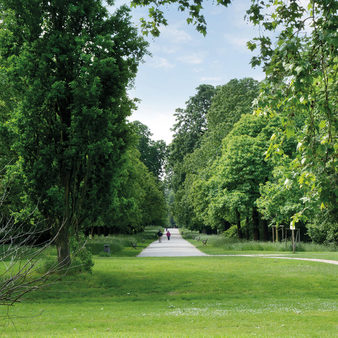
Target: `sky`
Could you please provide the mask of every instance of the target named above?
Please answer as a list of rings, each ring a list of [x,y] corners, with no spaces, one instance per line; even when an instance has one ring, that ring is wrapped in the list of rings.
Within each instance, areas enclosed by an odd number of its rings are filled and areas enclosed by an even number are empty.
[[[213,1],[204,0],[204,12],[207,23],[207,33],[205,37],[196,31],[194,26],[186,24],[186,14],[178,11],[175,6],[169,7],[166,11],[168,26],[162,27],[160,37],[156,38],[148,37],[150,56],[146,56],[138,71],[134,86],[129,92],[130,97],[141,99],[137,109],[130,118],[131,121],[137,120],[148,126],[152,133],[154,140],[163,139],[168,145],[171,141],[173,132],[171,130],[175,122],[174,112],[176,108],[184,108],[187,100],[196,94],[196,88],[201,84],[222,85],[234,78],[240,79],[246,77],[251,77],[257,80],[262,80],[264,75],[261,69],[252,69],[249,63],[254,54],[246,48],[246,42],[259,34],[249,22],[244,20],[245,12],[249,7],[250,0],[236,0],[228,7],[212,5]],[[147,17],[147,10],[143,8],[132,9],[133,22],[139,25],[139,17]],[[122,3],[117,1],[116,5]]]

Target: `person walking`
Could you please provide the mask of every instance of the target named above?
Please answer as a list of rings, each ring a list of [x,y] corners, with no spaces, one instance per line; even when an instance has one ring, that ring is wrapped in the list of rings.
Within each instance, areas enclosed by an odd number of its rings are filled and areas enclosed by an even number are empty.
[[[169,230],[167,230],[166,235],[168,240],[170,240],[171,234]]]
[[[157,233],[158,240],[161,244],[161,239],[163,235],[162,231],[161,230],[160,228],[159,231]]]

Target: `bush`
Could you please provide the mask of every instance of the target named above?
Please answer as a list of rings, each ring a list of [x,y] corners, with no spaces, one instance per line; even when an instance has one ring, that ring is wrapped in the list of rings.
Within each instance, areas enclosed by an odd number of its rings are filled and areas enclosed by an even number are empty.
[[[325,213],[321,213],[312,221],[307,224],[308,234],[312,240],[316,243],[323,244],[329,244],[333,246],[338,246],[338,226],[335,220],[329,218]]]
[[[182,229],[181,228],[180,233],[184,239],[195,239],[200,236],[200,233],[197,231],[195,231],[187,229]]]
[[[73,257],[71,265],[69,268],[70,271],[75,272],[92,272],[92,268],[94,265],[94,263],[92,259],[92,254],[87,248],[83,247],[76,252],[74,257]]]
[[[234,239],[238,237],[237,228],[237,226],[236,225],[232,225],[229,229],[224,232],[223,233],[224,238],[229,239]]]
[[[75,272],[91,272],[92,268],[94,265],[94,263],[92,259],[92,253],[85,247],[86,243],[84,235],[80,235],[76,237],[74,237],[70,240],[72,256],[71,261],[71,265],[69,268],[70,271]]]
[[[43,274],[47,273],[49,271],[55,271],[57,267],[58,264],[55,258],[50,257],[46,257],[43,261],[41,265],[37,268],[37,272]]]

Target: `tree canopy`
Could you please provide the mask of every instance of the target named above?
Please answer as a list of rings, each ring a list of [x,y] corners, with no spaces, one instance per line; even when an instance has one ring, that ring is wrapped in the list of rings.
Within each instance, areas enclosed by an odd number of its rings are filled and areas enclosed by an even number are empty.
[[[267,196],[277,196],[277,190],[284,191],[284,199],[288,194],[286,190],[292,187],[300,199],[301,203],[292,203],[288,210],[293,210],[293,215],[283,209],[291,220],[291,225],[318,222],[317,226],[325,231],[333,241],[337,240],[338,200],[337,179],[337,81],[337,2],[333,0],[324,1],[314,0],[306,4],[302,1],[270,0],[252,0],[247,10],[247,17],[253,25],[259,26],[260,35],[247,43],[249,49],[257,52],[251,62],[252,66],[262,66],[266,76],[262,84],[259,97],[255,102],[255,113],[273,119],[278,115],[280,123],[275,129],[266,154],[269,158],[279,156],[281,160],[273,159],[276,168],[286,165],[284,170],[274,170],[274,179],[261,190]],[[197,30],[206,34],[206,22],[203,16],[203,1],[184,1],[176,0],[152,1],[134,0],[133,5],[149,6],[150,17],[148,21],[143,20],[143,27],[155,35],[159,34],[159,26],[167,23],[163,6],[171,4],[183,12],[188,12],[187,22],[195,25]],[[223,139],[230,130],[223,126],[214,135],[214,140]],[[298,146],[291,153],[286,154],[291,141]],[[262,212],[270,208],[266,200],[260,202]],[[217,1],[216,4],[227,6],[232,1]],[[186,173],[180,173],[181,183],[186,179]],[[181,200],[189,201],[188,196],[184,197],[180,191]],[[212,106],[210,112],[210,126],[212,122]],[[190,210],[186,207],[181,210]]]
[[[200,145],[201,139],[207,129],[207,114],[214,96],[216,92],[216,88],[210,85],[203,84],[196,88],[197,93],[186,102],[186,109],[178,108],[176,110],[175,116],[176,122],[171,130],[174,132],[173,140],[170,146],[169,162],[174,165],[179,162],[181,162],[186,155],[193,152]]]
[[[137,147],[140,153],[140,160],[145,164],[148,169],[155,177],[159,178],[163,176],[163,174],[166,158],[167,152],[167,148],[166,144],[163,140],[155,141],[151,139],[152,134],[147,126],[138,121],[134,121],[132,124],[135,130],[135,133],[137,137]]]
[[[211,99],[209,107],[205,115],[206,119],[205,130],[193,152],[185,154],[183,160],[172,161],[175,165],[172,170],[171,182],[174,190],[176,192],[174,206],[177,221],[182,224],[201,229],[205,226],[210,225],[203,214],[205,211],[203,207],[211,201],[205,196],[206,191],[203,182],[209,178],[212,172],[211,168],[214,161],[221,155],[222,141],[226,135],[230,132],[234,124],[240,119],[241,115],[250,112],[252,101],[258,96],[258,82],[252,79],[247,78],[239,80],[235,79],[231,80],[225,85],[217,87],[215,93]],[[180,138],[174,138],[173,143],[180,150]],[[201,211],[197,213],[194,211],[197,207]]]
[[[123,6],[111,16],[99,1],[89,0],[80,1],[66,0],[60,2],[19,0],[13,1],[1,0],[0,60],[8,80],[13,86],[11,102],[15,103],[8,120],[8,129],[15,135],[11,146],[17,154],[16,166],[25,189],[24,193],[30,203],[37,206],[45,221],[59,230],[57,240],[59,263],[70,265],[69,235],[79,229],[84,220],[93,222],[109,208],[112,195],[113,181],[119,177],[122,160],[130,134],[126,121],[132,106],[126,92],[127,87],[135,76],[138,65],[146,51],[146,42],[140,37],[130,22],[129,10]]]

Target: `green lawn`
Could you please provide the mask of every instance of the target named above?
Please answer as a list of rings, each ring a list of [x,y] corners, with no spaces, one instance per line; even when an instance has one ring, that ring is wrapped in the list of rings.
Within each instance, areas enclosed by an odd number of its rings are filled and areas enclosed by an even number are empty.
[[[338,261],[338,254],[337,247],[321,245],[313,243],[296,243],[296,251],[294,255],[292,252],[292,245],[290,241],[286,242],[277,242],[277,243],[258,241],[250,241],[234,239],[227,239],[222,235],[207,235],[185,229],[183,231],[183,237],[199,249],[207,254],[214,255],[241,255],[245,254],[254,255],[273,255],[304,258],[313,258],[333,260]],[[208,240],[205,246],[202,241],[202,240]]]
[[[337,337],[338,299],[338,267],[333,265],[311,262],[245,257],[146,258],[124,257],[96,257],[93,273],[67,277],[43,290],[30,295],[21,303],[9,309],[10,319],[6,319],[6,309],[2,308],[0,332],[1,336],[30,337],[77,337],[81,336],[92,337],[218,337],[222,336],[301,337]]]

